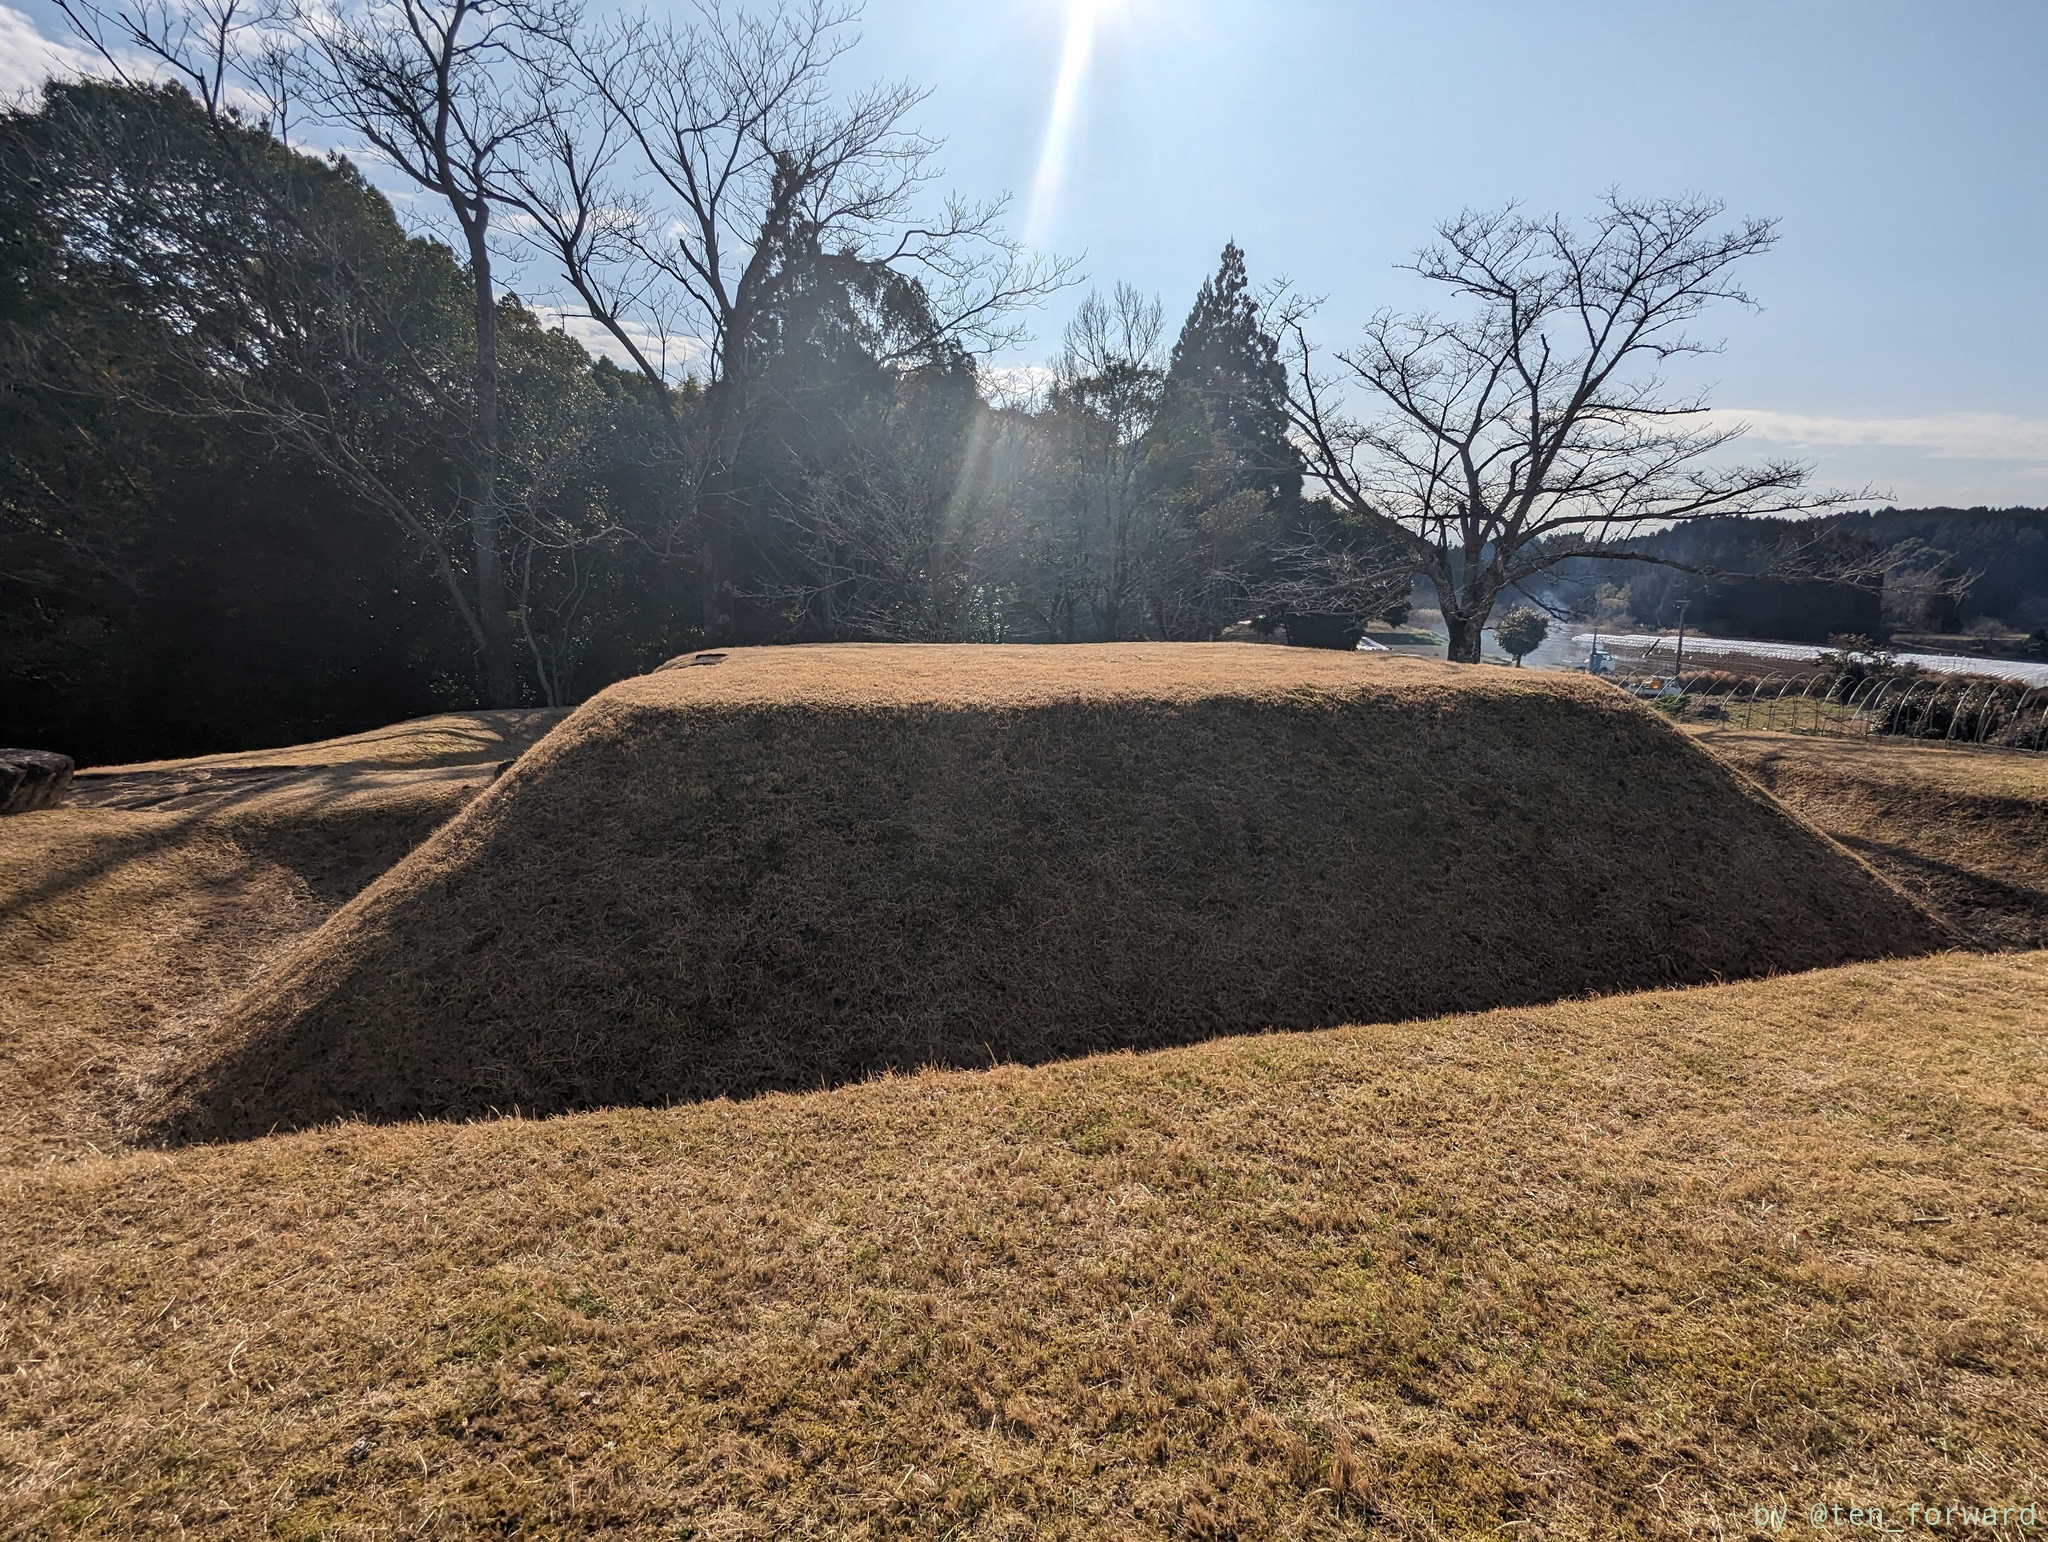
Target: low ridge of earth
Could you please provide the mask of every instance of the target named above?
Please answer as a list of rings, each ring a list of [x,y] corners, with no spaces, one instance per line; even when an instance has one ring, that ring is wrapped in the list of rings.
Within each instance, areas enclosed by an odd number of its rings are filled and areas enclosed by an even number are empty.
[[[1943,746],[1877,737],[1854,738],[1709,728],[1694,731],[1697,741],[1836,839],[1981,948],[2048,948],[2048,756],[1972,746]]]
[[[749,1538],[1753,1537],[1758,1507],[1880,1505],[2037,1503],[2048,1484],[2048,1137],[2042,1114],[2048,954],[1942,955],[1732,985],[977,1072],[927,1073],[823,1092],[533,1120],[363,1126],[0,1172],[0,1533],[23,1536],[554,1536]]]
[[[441,714],[397,723],[350,736],[262,750],[241,751],[170,761],[153,761],[91,768],[85,775],[110,777],[155,772],[188,773],[219,769],[244,770],[253,768],[395,770],[415,770],[495,763],[512,759],[539,740],[567,715],[565,710],[532,708]]]
[[[1127,645],[1084,648],[835,647],[734,650],[616,685],[582,707],[474,803],[338,915],[226,1013],[156,1126],[176,1140],[247,1135],[350,1116],[390,1119],[535,1112],[820,1086],[891,1069],[1017,1061],[1747,976],[1930,950],[1951,937],[1903,896],[1622,693],[1585,678],[1249,645]]]
[[[560,719],[560,713],[489,714],[431,718],[345,739],[238,757],[89,770],[74,777],[68,806],[9,819],[0,831],[0,1164],[122,1144],[205,1025],[250,982],[287,955],[335,909],[406,854],[492,780],[500,766]]]
[[[92,768],[77,775],[68,800],[73,806],[174,811],[261,801],[276,803],[280,793],[303,805],[377,788],[473,780],[480,766],[505,766],[551,730],[567,713],[552,709],[522,709],[436,715],[336,739],[266,750]]]

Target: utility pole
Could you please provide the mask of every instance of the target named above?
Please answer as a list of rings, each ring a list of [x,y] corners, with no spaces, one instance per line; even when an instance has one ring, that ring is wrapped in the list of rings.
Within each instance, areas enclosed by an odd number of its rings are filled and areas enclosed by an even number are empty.
[[[1685,635],[1686,613],[1690,601],[1689,596],[1681,600],[1678,609],[1678,634],[1673,674],[1675,678],[1682,674],[1683,650]]]

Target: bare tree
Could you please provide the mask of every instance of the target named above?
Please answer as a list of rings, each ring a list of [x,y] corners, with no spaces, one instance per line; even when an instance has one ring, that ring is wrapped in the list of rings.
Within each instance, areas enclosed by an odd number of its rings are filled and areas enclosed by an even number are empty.
[[[134,86],[145,75],[164,75],[185,87],[211,118],[221,119],[241,109],[253,86],[275,80],[276,51],[264,39],[277,18],[271,0],[133,0],[105,5],[98,0],[56,0],[59,8],[79,37],[100,56],[113,78]],[[265,120],[283,137],[282,92],[269,92],[261,99]]]
[[[1033,258],[1001,233],[1002,205],[940,201],[934,218],[924,217],[937,144],[905,127],[923,92],[888,83],[841,95],[832,78],[858,12],[814,1],[726,15],[713,0],[697,0],[694,17],[681,23],[631,18],[579,39],[552,70],[546,129],[529,139],[517,193],[533,241],[553,258],[578,303],[647,379],[664,388],[699,370],[706,384],[705,414],[694,427],[671,414],[679,462],[688,463],[706,634],[716,639],[730,622],[736,516],[733,468],[759,411],[764,317],[791,260],[806,252],[896,275],[920,287],[926,320],[921,336],[902,338],[906,358],[942,341],[976,352],[1016,340],[1018,308],[1067,280],[1068,265]]]
[[[1264,613],[1264,624],[1296,617],[1340,618],[1362,632],[1367,622],[1395,613],[1405,613],[1405,600],[1412,587],[1414,564],[1411,551],[1388,540],[1376,523],[1340,522],[1315,524],[1276,546],[1268,572],[1245,586],[1251,604]]]
[[[1785,460],[1728,468],[1718,455],[1742,430],[1704,425],[1704,396],[1670,392],[1658,373],[1668,362],[1713,352],[1685,328],[1715,302],[1752,303],[1732,278],[1735,265],[1774,244],[1774,223],[1755,219],[1722,227],[1723,205],[1701,198],[1633,202],[1611,193],[1589,225],[1515,212],[1466,213],[1439,228],[1439,241],[1419,254],[1413,269],[1471,307],[1461,318],[1381,312],[1368,323],[1364,340],[1321,369],[1305,330],[1309,304],[1282,305],[1278,319],[1292,352],[1291,414],[1314,476],[1352,517],[1376,525],[1400,543],[1439,595],[1453,661],[1478,662],[1483,630],[1501,594],[1574,557],[1618,555],[1604,542],[1654,527],[1720,515],[1804,512],[1832,506],[1843,496],[1809,491],[1806,468]],[[1361,392],[1375,411],[1363,421],[1346,412],[1345,391]]]
[[[487,698],[493,706],[512,705],[517,697],[511,606],[505,574],[499,475],[498,287],[495,274],[493,216],[508,195],[510,167],[522,138],[541,127],[546,111],[530,84],[530,60],[545,42],[572,32],[576,16],[549,0],[397,0],[375,6],[309,1],[292,13],[302,39],[298,84],[322,119],[362,136],[384,161],[437,201],[455,227],[472,287],[475,335],[470,410],[473,444],[467,496],[475,611],[482,633]]]
[[[1153,543],[1150,465],[1154,452],[1150,437],[1162,403],[1165,381],[1162,305],[1122,282],[1108,299],[1091,291],[1067,327],[1050,394],[1050,416],[1064,453],[1062,512],[1048,553],[1058,572],[1052,594],[1065,597],[1065,612],[1053,634],[1072,641],[1075,612],[1082,603],[1091,611],[1097,637],[1116,641],[1144,622],[1140,600],[1146,561]]]
[[[1002,641],[1016,500],[1001,496],[999,464],[1008,458],[1010,448],[1001,442],[1017,429],[976,404],[964,433],[949,420],[920,424],[918,410],[898,402],[877,421],[867,422],[844,461],[812,479],[805,498],[790,514],[791,541],[803,563],[801,576],[773,596],[810,624],[812,635],[879,641]]]

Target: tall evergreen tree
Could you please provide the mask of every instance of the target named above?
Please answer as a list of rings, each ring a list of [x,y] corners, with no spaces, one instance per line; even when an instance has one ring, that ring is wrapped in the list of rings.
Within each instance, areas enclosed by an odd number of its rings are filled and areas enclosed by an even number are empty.
[[[1231,243],[1224,250],[1218,271],[1205,280],[1170,355],[1150,440],[1150,494],[1161,514],[1145,582],[1150,630],[1164,638],[1208,638],[1259,609],[1277,553],[1300,539],[1302,465],[1288,432],[1286,369],[1251,297],[1242,249]]]
[[[1162,635],[1213,636],[1232,619],[1254,613],[1264,626],[1286,626],[1290,640],[1336,647],[1351,647],[1364,623],[1383,614],[1406,593],[1408,564],[1387,539],[1342,516],[1327,498],[1303,497],[1304,462],[1291,432],[1287,369],[1250,293],[1243,251],[1233,242],[1225,246],[1218,271],[1204,283],[1171,355],[1161,419],[1168,495],[1179,508],[1177,560],[1169,565],[1180,619],[1170,621],[1164,597],[1155,604]]]
[[[1225,246],[1217,273],[1205,280],[1172,352],[1168,372],[1168,396],[1179,398],[1168,411],[1198,406],[1224,458],[1230,492],[1256,491],[1264,494],[1274,512],[1287,515],[1300,500],[1303,462],[1288,433],[1287,370],[1280,358],[1277,339],[1262,327],[1257,303],[1250,295],[1243,251],[1233,241]]]

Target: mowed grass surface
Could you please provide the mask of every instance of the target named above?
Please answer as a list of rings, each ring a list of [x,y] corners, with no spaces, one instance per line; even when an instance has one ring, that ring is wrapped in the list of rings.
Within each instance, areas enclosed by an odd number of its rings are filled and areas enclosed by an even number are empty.
[[[352,772],[245,791],[223,802],[171,812],[69,807],[0,820],[0,1163],[38,1160],[63,1151],[120,1145],[203,1026],[238,992],[288,953],[339,905],[410,850],[489,782],[487,769],[475,772]]]
[[[2048,948],[2048,757],[1969,746],[1940,746],[1884,739],[1710,729],[1694,732],[1698,741],[1855,852],[1982,948]]]
[[[0,1175],[0,1529],[13,1535],[1198,1537],[1747,1535],[1753,1505],[2038,1500],[2048,1477],[2048,1138],[2041,1116],[2048,954],[1947,955],[1744,984],[981,1072],[930,1073],[824,1092],[526,1122],[337,1128],[231,1146],[98,1159]]]
[[[565,714],[533,710],[440,715],[340,739],[280,749],[92,769],[75,782],[75,806],[0,821],[0,1163],[34,1161],[71,1150],[120,1148],[201,1030],[241,990],[282,959],[339,906],[419,844],[490,782],[498,764],[523,752]]]

